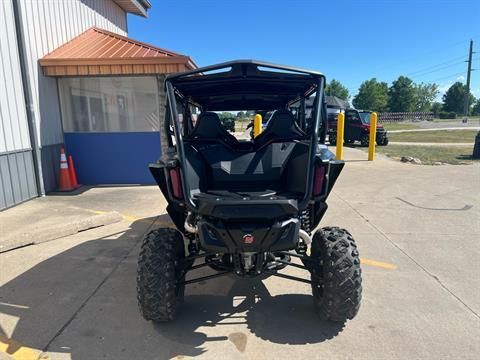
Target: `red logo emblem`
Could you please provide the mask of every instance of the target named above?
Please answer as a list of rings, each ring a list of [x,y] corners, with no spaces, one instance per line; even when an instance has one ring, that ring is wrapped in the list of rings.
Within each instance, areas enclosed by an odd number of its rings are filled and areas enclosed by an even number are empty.
[[[255,240],[253,235],[249,234],[247,234],[243,236],[243,240],[245,244],[252,244],[254,241]]]

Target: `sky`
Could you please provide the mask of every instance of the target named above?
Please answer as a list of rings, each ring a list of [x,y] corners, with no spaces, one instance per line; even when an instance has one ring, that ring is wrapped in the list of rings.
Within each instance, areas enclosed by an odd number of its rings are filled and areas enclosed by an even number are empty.
[[[129,37],[190,56],[200,67],[234,59],[256,59],[321,71],[326,75],[328,81],[335,78],[348,88],[351,96],[355,95],[362,82],[373,77],[390,83],[400,75],[406,75],[416,82],[437,83],[442,94],[455,81],[465,82],[467,68],[468,48],[470,39],[474,40],[473,68],[479,70],[472,72],[471,92],[480,99],[480,0],[260,0],[150,0],[152,6],[146,19],[129,14],[128,23]]]

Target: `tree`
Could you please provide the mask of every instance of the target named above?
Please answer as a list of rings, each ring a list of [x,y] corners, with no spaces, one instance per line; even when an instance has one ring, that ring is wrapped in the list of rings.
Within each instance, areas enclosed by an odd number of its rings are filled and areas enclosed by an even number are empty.
[[[437,96],[439,92],[437,84],[429,84],[421,83],[414,85],[415,95],[415,111],[424,112],[428,111],[432,108],[432,103]]]
[[[353,101],[353,105],[358,109],[362,109],[380,112],[386,111],[388,106],[388,87],[387,83],[383,82],[378,82],[375,77],[371,79],[364,81],[360,86],[358,94],[354,97]]]
[[[480,116],[480,99],[478,99],[472,109],[472,115],[478,116],[479,114]]]
[[[234,115],[232,113],[228,112],[221,112],[223,113],[218,113],[220,119],[232,118]]]
[[[237,113],[236,118],[240,119],[244,119],[246,117],[246,113],[243,111],[241,111]]]
[[[415,97],[416,93],[415,88],[413,81],[409,78],[401,75],[398,79],[393,82],[388,91],[389,99],[389,105],[390,111],[395,112],[411,112],[415,110],[415,105],[416,101]]]
[[[460,82],[455,82],[446,92],[443,96],[443,110],[449,112],[454,112],[458,114],[464,114],[464,105],[466,89],[466,85],[465,85]],[[475,100],[474,96],[470,92],[469,97],[469,109]]]
[[[326,85],[325,91],[326,95],[335,96],[343,100],[348,101],[349,97],[349,93],[348,89],[335,79],[332,79],[330,83]]]
[[[438,102],[434,102],[431,106],[430,111],[433,112],[434,116],[437,117],[439,116],[439,114],[442,110],[442,104]]]

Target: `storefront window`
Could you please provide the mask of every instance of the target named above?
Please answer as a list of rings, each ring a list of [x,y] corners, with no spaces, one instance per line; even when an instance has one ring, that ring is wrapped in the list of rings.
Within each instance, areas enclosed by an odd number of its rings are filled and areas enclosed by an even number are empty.
[[[159,117],[163,115],[165,97],[163,93],[158,93],[157,77],[151,76],[142,77],[98,77],[64,78],[59,79],[59,86],[64,132],[146,132],[159,130]]]

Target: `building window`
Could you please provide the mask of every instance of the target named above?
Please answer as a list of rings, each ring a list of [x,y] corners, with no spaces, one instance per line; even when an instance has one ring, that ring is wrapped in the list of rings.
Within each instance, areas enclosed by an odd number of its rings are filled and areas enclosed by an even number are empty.
[[[99,77],[63,78],[59,79],[59,88],[64,132],[140,132],[159,131],[159,117],[163,115],[163,110],[165,102],[165,94],[158,92],[157,78],[152,76],[142,77]]]

